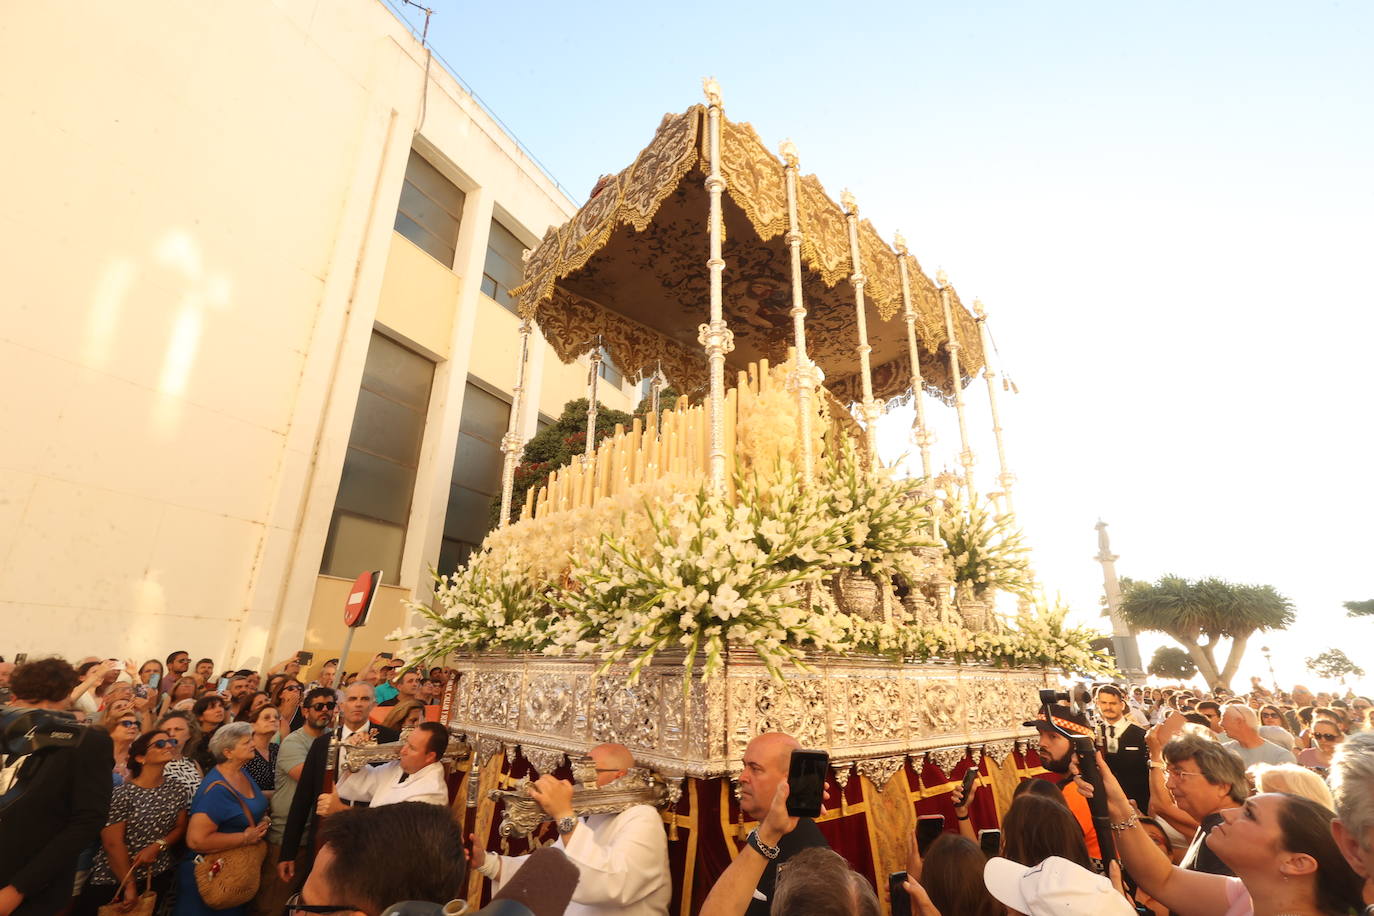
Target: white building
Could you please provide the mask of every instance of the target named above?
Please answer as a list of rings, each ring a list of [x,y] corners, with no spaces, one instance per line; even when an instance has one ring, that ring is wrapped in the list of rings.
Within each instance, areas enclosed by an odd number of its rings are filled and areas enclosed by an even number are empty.
[[[93,3],[59,13],[46,4],[10,4],[0,19],[0,123],[5,124],[5,206],[0,209],[0,431],[0,651],[150,658],[181,648],[226,666],[269,663],[304,647],[331,656],[343,640],[342,605],[352,578],[368,568],[383,568],[389,585],[355,644],[354,659],[384,647],[381,637],[401,622],[403,597],[428,598],[429,567],[451,568],[485,530],[515,373],[516,323],[505,291],[519,280],[521,254],[576,206],[451,77],[380,0],[236,0],[232,3]],[[525,436],[585,391],[587,365],[563,365],[540,340],[529,371],[539,410],[526,413]],[[638,393],[615,377],[601,387],[606,405],[629,410]]]

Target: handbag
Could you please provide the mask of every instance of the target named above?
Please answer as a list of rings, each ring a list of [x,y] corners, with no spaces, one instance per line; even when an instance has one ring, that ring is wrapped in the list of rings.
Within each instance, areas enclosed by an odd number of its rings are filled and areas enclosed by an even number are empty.
[[[132,867],[116,889],[114,897],[110,903],[100,906],[97,911],[98,916],[152,916],[157,902],[157,894],[151,890],[152,876],[151,868],[147,869],[145,889],[137,898],[133,906],[127,910],[123,908],[120,902],[125,885],[134,877],[137,869]]]
[[[261,842],[246,846],[197,856],[194,863],[194,878],[202,900],[210,909],[227,909],[245,904],[255,896],[259,885],[261,868],[267,851],[266,843]],[[249,826],[256,823],[244,799],[226,782],[221,780],[211,784],[206,791],[222,784],[240,802]]]

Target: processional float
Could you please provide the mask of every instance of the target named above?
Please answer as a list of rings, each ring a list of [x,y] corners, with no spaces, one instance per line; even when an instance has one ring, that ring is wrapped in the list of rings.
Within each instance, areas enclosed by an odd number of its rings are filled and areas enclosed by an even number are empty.
[[[933,282],[899,238],[889,247],[847,192],[836,205],[814,175],[802,175],[790,141],[774,157],[748,124],[727,120],[715,81],[707,81],[707,104],[665,116],[649,146],[625,170],[601,179],[587,204],[527,254],[518,300],[520,336],[509,432],[504,438],[500,525],[485,549],[498,551],[518,537],[548,537],[610,499],[651,501],[698,488],[719,498],[734,499],[735,471],[771,447],[756,429],[786,412],[787,455],[809,482],[847,441],[867,467],[879,465],[875,429],[886,404],[910,397],[916,404],[915,439],[928,497],[936,474],[925,396],[956,408],[961,436],[960,469],[943,486],[973,495],[973,467],[962,391],[986,366],[983,311],[971,315],[942,274]],[[989,826],[1008,805],[1015,782],[1038,767],[1021,723],[1036,707],[1046,668],[862,653],[809,652],[802,668],[779,672],[753,651],[730,644],[709,678],[699,664],[684,677],[684,654],[666,648],[640,667],[627,657],[500,651],[460,652],[444,661],[460,674],[445,697],[444,718],[472,751],[466,788],[471,830],[490,843],[520,848],[541,818],[511,790],[536,773],[579,771],[590,748],[611,740],[629,746],[641,768],[603,797],[584,791],[579,804],[591,811],[639,799],[660,805],[670,837],[677,913],[693,913],[748,831],[731,787],[748,740],[765,731],[783,731],[831,754],[835,807],[819,820],[833,845],[873,879],[895,870],[918,813],[943,813],[955,825],[947,794],[970,766],[981,770],[974,817]],[[528,400],[526,368],[535,327],[565,362],[592,356],[586,453],[517,503],[512,497]],[[950,559],[932,541],[901,594],[883,585],[865,606],[848,609],[878,627],[893,620],[966,628],[974,594],[954,592]],[[689,395],[596,443],[596,362],[604,352],[628,376],[654,377],[654,402],[663,383]],[[837,570],[833,580],[836,599],[854,598],[854,570]],[[1003,507],[1009,511],[1011,479],[997,428]],[[543,557],[549,579],[569,576],[560,556]]]

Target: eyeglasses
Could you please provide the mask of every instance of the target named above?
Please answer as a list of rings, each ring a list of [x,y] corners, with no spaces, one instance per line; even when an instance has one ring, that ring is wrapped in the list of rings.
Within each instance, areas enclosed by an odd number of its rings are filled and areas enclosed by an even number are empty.
[[[139,724],[137,720],[120,720],[117,724],[122,727],[138,728]]]
[[[1181,780],[1190,777],[1204,775],[1200,772],[1183,771],[1175,768],[1166,768],[1165,775],[1172,779]]]
[[[1314,731],[1313,736],[1316,740],[1333,741],[1339,740],[1341,736],[1333,733],[1315,732]]]
[[[178,746],[178,742],[174,739],[168,738],[154,740],[150,743],[152,747],[164,749],[167,748],[174,748]]]
[[[288,899],[283,910],[283,916],[292,916],[296,913],[323,914],[359,910],[357,906],[347,905],[307,905],[299,903],[301,895],[298,891]]]
[[[298,692],[302,690],[302,686],[297,684],[298,685],[288,685],[282,688],[282,692],[290,691],[294,691]]]
[[[309,708],[314,711],[331,711],[335,709],[337,705],[335,701],[328,701],[321,703],[312,703]]]

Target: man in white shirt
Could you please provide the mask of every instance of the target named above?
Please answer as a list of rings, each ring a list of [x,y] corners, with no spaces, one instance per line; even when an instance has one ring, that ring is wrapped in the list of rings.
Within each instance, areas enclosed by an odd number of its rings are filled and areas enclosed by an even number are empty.
[[[578,868],[580,879],[566,912],[567,916],[600,916],[617,913],[626,916],[662,916],[667,913],[671,892],[666,836],[660,814],[650,805],[635,805],[615,815],[592,815],[584,820],[576,817],[572,805],[573,784],[545,775],[527,787],[530,795],[556,823],[560,835],[556,844]],[[492,881],[495,892],[519,870],[527,857],[511,857],[483,851],[469,835],[469,863]],[[601,744],[589,752],[596,769],[596,786],[604,787],[627,773],[635,764],[629,750],[621,744]]]
[[[366,802],[375,807],[402,802],[422,802],[445,806],[450,802],[441,759],[447,748],[449,736],[446,728],[438,723],[424,722],[413,729],[402,746],[399,759],[380,766],[366,767],[341,781],[333,793],[318,796],[317,814],[326,815],[345,809],[345,802]]]

